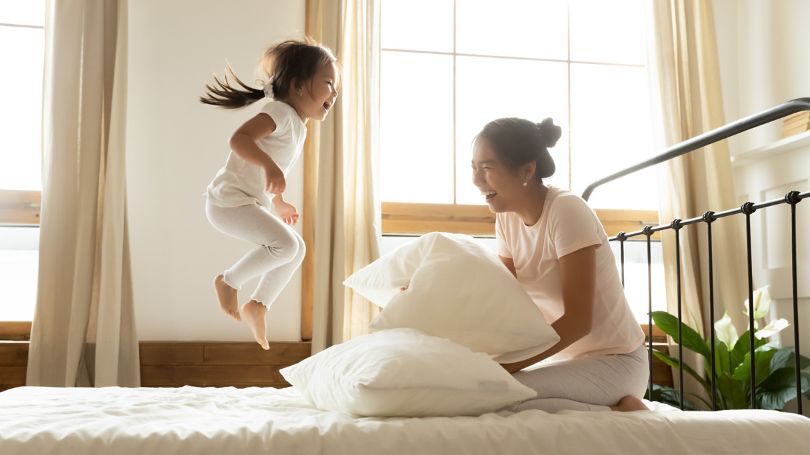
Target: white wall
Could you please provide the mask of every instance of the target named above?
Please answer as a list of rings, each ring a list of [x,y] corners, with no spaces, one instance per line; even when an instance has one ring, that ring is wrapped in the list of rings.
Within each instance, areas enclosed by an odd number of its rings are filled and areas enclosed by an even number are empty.
[[[199,103],[198,98],[214,72],[221,74],[227,61],[246,82],[254,82],[256,64],[266,46],[283,39],[304,37],[304,0],[241,0],[234,2],[207,0],[140,0],[130,2],[129,33],[128,154],[127,169],[131,241],[138,336],[143,340],[251,340],[247,327],[226,317],[218,307],[212,285],[213,277],[248,250],[249,245],[221,234],[210,227],[205,217],[202,194],[208,182],[226,160],[228,138],[236,127],[255,113],[257,106],[234,112],[219,110]],[[298,340],[300,336],[300,271],[268,313],[268,338],[272,340]],[[301,211],[302,198],[302,165],[300,159],[289,177],[288,196]],[[252,287],[253,281],[239,297],[244,302]]]
[[[713,0],[726,120],[734,120],[766,109],[793,98],[810,97],[810,29],[805,22],[810,15],[810,0]],[[810,185],[810,133],[781,140],[782,121],[776,121],[731,139],[730,145],[735,161],[734,166],[735,184],[740,201],[763,201],[782,197],[789,190],[808,191]],[[771,294],[776,302],[771,311],[773,316],[785,318],[793,324],[790,269],[789,210],[786,205],[766,209],[752,215],[753,265],[755,287],[771,284]],[[797,208],[799,283],[798,289],[802,354],[806,356],[810,351],[810,257],[810,246],[802,233],[810,232],[810,204],[802,202]],[[793,326],[781,332],[781,343],[788,346],[794,345]],[[805,398],[805,407],[810,404]]]
[[[763,110],[793,98],[810,97],[810,29],[807,25],[807,19],[810,15],[810,1],[804,0],[713,0],[726,116],[728,120],[734,120]],[[731,142],[733,154],[741,153],[754,148],[766,145],[780,138],[781,122],[777,121],[741,135],[739,139]]]

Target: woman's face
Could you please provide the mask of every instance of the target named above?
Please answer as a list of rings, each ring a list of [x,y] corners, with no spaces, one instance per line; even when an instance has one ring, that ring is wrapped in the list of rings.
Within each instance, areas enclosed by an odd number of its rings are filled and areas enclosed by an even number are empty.
[[[520,177],[527,172],[514,171],[501,161],[489,143],[485,138],[479,138],[475,143],[472,161],[473,183],[481,192],[491,211],[496,213],[514,211],[517,207],[516,202],[524,195],[526,187],[523,185],[525,178]]]

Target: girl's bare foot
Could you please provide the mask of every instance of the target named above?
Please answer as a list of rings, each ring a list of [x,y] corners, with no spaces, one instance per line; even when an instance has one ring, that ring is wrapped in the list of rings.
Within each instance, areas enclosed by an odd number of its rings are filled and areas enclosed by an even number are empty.
[[[214,279],[214,284],[219,303],[223,311],[237,321],[241,319],[238,310],[237,290],[225,283],[224,276],[221,274]]]
[[[265,350],[269,350],[269,344],[265,335],[265,315],[267,310],[264,305],[254,300],[251,300],[242,306],[242,313],[244,316],[244,320],[250,328],[256,341]]]
[[[649,410],[644,404],[641,399],[634,396],[629,395],[624,397],[615,405],[610,407],[614,411],[628,412],[635,411],[644,411]]]

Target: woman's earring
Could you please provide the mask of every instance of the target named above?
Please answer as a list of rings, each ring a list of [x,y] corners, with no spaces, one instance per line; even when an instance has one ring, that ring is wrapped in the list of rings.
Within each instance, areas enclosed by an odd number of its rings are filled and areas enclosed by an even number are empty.
[[[525,180],[522,185],[522,186],[526,187],[528,184],[527,180],[526,182]]]

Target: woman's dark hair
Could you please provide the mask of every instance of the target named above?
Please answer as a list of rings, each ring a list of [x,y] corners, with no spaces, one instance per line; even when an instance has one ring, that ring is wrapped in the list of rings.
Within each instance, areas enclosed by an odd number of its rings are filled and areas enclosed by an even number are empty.
[[[555,174],[555,164],[547,149],[553,147],[561,136],[561,128],[553,123],[552,118],[547,118],[540,123],[536,123],[520,118],[501,118],[488,123],[476,137],[475,142],[484,138],[491,146],[500,159],[509,167],[515,170],[532,161],[536,162],[535,176],[541,180]]]
[[[285,100],[293,89],[292,85],[294,80],[298,83],[309,81],[317,72],[321,66],[337,61],[329,49],[322,45],[313,41],[305,41],[287,40],[266,50],[262,59],[261,66],[268,79],[265,90],[249,86],[239,79],[230,67],[227,67],[222,81],[214,74],[214,84],[206,84],[206,94],[199,99],[202,103],[230,109],[241,108],[263,98],[271,92],[274,99]],[[228,72],[233,79],[233,84],[229,79]]]

